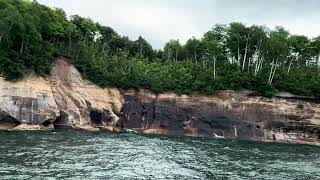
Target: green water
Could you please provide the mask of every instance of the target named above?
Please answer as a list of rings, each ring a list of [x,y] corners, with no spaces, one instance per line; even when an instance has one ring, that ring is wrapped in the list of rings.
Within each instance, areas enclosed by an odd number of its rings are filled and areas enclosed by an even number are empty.
[[[312,146],[277,144],[227,140],[219,140],[199,138],[154,136],[131,134],[96,133],[73,131],[59,131],[55,132],[0,132],[0,179],[127,179],[287,179],[320,179],[320,147]]]

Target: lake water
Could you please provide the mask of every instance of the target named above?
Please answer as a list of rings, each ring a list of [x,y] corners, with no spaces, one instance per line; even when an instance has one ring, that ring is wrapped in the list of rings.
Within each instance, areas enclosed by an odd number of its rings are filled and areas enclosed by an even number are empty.
[[[227,140],[220,140],[200,138],[156,136],[124,133],[122,134],[93,132],[67,131],[33,132],[8,132],[2,131],[0,135],[0,179],[127,179],[286,179],[320,179],[320,147],[304,145],[293,145]]]

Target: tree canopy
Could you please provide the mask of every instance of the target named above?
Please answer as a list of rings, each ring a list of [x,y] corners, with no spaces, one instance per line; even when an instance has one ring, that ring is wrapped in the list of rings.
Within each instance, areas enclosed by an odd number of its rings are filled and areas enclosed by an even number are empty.
[[[239,22],[235,22],[228,25],[217,24],[199,39],[192,37],[184,44],[177,40],[171,40],[167,42],[162,50],[156,50],[141,36],[136,40],[131,40],[125,36],[121,36],[110,27],[102,25],[88,18],[84,18],[77,15],[67,17],[65,12],[61,9],[51,9],[34,1],[18,0],[0,0],[0,72],[7,80],[15,80],[23,78],[24,74],[32,71],[42,76],[49,74],[53,62],[56,57],[63,56],[71,59],[73,63],[86,78],[101,86],[112,86],[124,88],[135,87],[145,87],[157,92],[166,91],[174,91],[180,93],[189,93],[196,91],[211,94],[218,90],[231,89],[238,90],[243,88],[256,91],[266,96],[271,96],[278,91],[285,91],[300,95],[320,97],[320,36],[315,38],[309,38],[305,36],[290,34],[284,27],[277,27],[273,29],[256,25],[248,26]]]

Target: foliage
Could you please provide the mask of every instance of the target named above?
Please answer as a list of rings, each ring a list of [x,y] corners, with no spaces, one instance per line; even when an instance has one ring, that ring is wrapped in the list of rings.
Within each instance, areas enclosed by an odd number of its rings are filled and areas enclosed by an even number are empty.
[[[51,9],[34,1],[18,0],[0,0],[0,72],[6,79],[11,80],[21,79],[28,72],[33,71],[39,75],[45,75],[50,73],[51,64],[56,57],[62,56],[70,58],[82,74],[86,78],[101,86],[112,86],[124,88],[135,88],[142,87],[150,89],[156,92],[169,91],[174,91],[178,93],[190,93],[194,91],[211,94],[218,90],[231,89],[236,90],[247,89],[259,92],[266,96],[271,96],[278,91],[285,91],[300,95],[320,97],[320,37],[312,39],[298,35],[292,35],[282,27],[278,27],[273,30],[258,25],[248,26],[237,22],[226,25],[217,24],[200,39],[193,37],[183,44],[178,40],[171,40],[165,44],[163,50],[154,50],[150,44],[141,36],[134,42],[125,36],[120,36],[113,29],[77,15],[67,17],[64,11],[60,9]]]

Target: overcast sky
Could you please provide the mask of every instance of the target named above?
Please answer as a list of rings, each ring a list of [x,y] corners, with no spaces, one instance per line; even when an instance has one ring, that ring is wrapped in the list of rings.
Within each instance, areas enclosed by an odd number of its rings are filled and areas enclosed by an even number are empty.
[[[54,7],[63,8],[68,15],[78,14],[82,16],[89,17],[98,22],[104,25],[110,26],[122,35],[128,36],[132,39],[136,39],[140,34],[151,43],[156,48],[162,48],[165,42],[171,39],[178,39],[183,43],[192,36],[201,37],[203,33],[211,29],[215,23],[219,23],[242,22],[248,25],[254,24],[265,25],[270,28],[274,28],[277,25],[283,26],[292,33],[306,35],[312,37],[320,35],[320,0],[38,0],[38,2]]]

